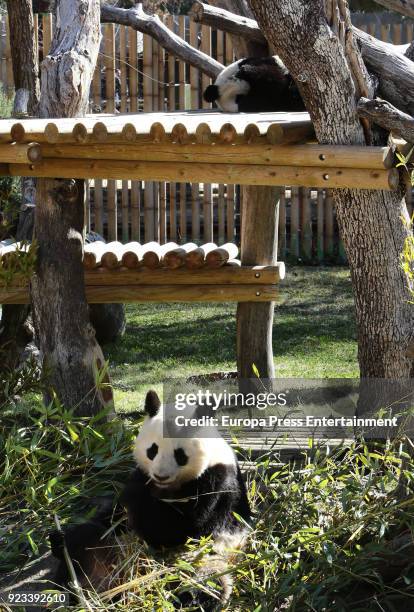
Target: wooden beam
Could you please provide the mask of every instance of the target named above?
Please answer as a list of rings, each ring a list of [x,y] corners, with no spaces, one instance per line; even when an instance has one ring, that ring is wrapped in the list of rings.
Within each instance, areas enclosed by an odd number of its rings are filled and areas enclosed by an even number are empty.
[[[26,164],[32,162],[37,162],[41,161],[42,157],[41,149],[39,145],[34,143],[24,144],[10,143],[12,144],[0,144],[0,163],[21,163]]]
[[[278,285],[213,285],[143,285],[85,286],[88,303],[134,303],[155,302],[159,303],[180,302],[261,302],[274,301],[278,295]],[[11,287],[7,289],[0,287],[0,304],[24,304],[29,302],[29,292],[27,287],[17,288]]]
[[[53,177],[68,178],[103,178],[121,180],[149,180],[156,181],[221,183],[251,185],[323,187],[330,188],[346,188],[388,190],[397,189],[399,181],[399,174],[397,169],[382,170],[372,169],[298,167],[294,166],[268,166],[240,164],[235,165],[198,163],[185,164],[174,162],[143,162],[96,160],[75,160],[74,159],[49,159],[36,164],[8,164],[11,176]]]
[[[331,167],[352,168],[368,168],[388,169],[394,166],[394,157],[392,149],[388,147],[338,146],[308,144],[302,145],[273,145],[261,142],[257,143],[230,145],[222,144],[216,145],[188,144],[178,145],[170,143],[153,143],[143,146],[139,142],[132,144],[89,144],[84,146],[67,144],[42,145],[41,150],[44,159],[94,159],[142,161],[159,161],[189,163],[194,162],[232,164]]]

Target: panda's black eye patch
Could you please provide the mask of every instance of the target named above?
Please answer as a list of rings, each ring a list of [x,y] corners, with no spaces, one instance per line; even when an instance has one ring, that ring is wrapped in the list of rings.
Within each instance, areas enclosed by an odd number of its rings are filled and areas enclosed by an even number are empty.
[[[146,454],[147,452],[147,456],[151,461],[154,459],[158,452],[158,445],[155,443],[153,443],[151,447],[147,448]]]
[[[182,448],[177,448],[179,449],[175,449],[174,453],[175,459],[178,465],[182,466],[186,465],[188,461],[188,457],[185,452]]]

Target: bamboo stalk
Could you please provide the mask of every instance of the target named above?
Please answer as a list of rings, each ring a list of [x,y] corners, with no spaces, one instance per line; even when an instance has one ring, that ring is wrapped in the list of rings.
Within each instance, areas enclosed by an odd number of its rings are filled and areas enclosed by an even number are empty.
[[[43,160],[35,165],[17,164],[9,163],[9,171],[12,176],[21,176],[75,178],[108,178],[117,180],[132,179],[151,181],[200,182],[210,183],[226,183],[256,185],[292,186],[389,190],[397,189],[399,182],[398,169],[383,170],[342,168],[327,168],[280,166],[267,166],[240,164],[235,165],[198,163],[184,164],[173,162],[141,162],[112,160],[84,160],[63,158]]]

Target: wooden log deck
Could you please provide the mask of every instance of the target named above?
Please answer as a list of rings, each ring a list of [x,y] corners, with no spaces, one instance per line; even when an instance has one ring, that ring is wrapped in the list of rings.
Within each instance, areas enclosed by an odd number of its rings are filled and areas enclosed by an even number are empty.
[[[237,258],[238,250],[236,245],[229,243],[219,246],[211,244],[199,247],[194,243],[178,246],[174,243],[161,246],[156,243],[140,244],[136,242],[126,244],[94,242],[86,245],[83,259],[86,295],[89,303],[167,302],[260,302],[277,300],[278,294],[278,284],[285,274],[285,267],[282,261],[273,266],[242,266]],[[29,280],[18,273],[18,268],[9,284],[3,281],[0,273],[0,304],[21,304],[29,302]],[[27,252],[27,245],[0,243],[0,271],[10,269],[19,262],[16,256]]]
[[[209,111],[187,111],[167,113],[147,113],[116,115],[95,115],[72,119],[29,119],[20,121],[0,120],[0,174],[14,176],[163,181],[180,182],[314,187],[318,188],[397,189],[400,175],[394,165],[394,151],[389,147],[332,146],[315,144],[314,129],[307,113],[243,113],[233,114]]]

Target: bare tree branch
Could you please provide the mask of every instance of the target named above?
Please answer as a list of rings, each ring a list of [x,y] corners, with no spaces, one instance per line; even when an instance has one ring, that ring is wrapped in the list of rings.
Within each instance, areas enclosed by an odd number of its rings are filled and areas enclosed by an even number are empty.
[[[360,117],[363,117],[388,130],[393,132],[393,134],[400,137],[409,142],[414,142],[414,117],[402,112],[388,102],[380,99],[375,99],[371,100],[366,98],[361,98],[358,103],[358,113]]]
[[[240,36],[248,40],[254,41],[263,45],[267,44],[265,39],[255,20],[236,14],[224,9],[202,3],[197,1],[192,6],[188,15],[197,23],[201,23],[227,32],[233,35]]]
[[[243,38],[257,42],[267,46],[267,42],[256,21],[233,13],[229,11],[197,1],[192,6],[189,15],[196,22],[211,26],[215,28]]]
[[[161,21],[157,15],[149,15],[144,12],[141,3],[130,9],[123,9],[103,4],[101,7],[101,22],[117,23],[123,25],[127,25],[138,31],[149,35],[160,43],[162,47],[180,59],[199,69],[210,77],[215,78],[224,67],[221,63],[215,60],[208,55],[191,46],[179,36],[169,30]]]
[[[414,115],[414,63],[390,44],[382,42],[357,28],[353,28],[354,33],[360,45],[362,56],[370,72],[378,76],[379,80],[379,94],[384,98],[403,111]]]
[[[376,3],[381,5],[389,9],[400,13],[404,15],[409,17],[414,18],[414,0],[375,0]]]

